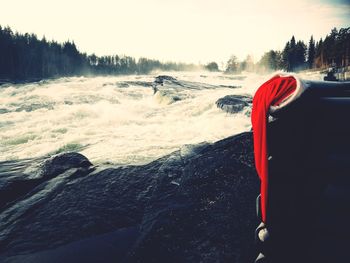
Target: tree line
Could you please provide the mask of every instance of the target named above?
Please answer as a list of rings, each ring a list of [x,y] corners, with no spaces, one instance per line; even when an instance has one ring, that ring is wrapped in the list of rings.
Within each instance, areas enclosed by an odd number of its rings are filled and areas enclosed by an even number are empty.
[[[136,59],[130,56],[111,55],[105,56],[88,55],[79,51],[73,41],[68,41],[61,43],[54,41],[47,41],[44,36],[41,40],[34,34],[27,34],[14,33],[10,27],[0,27],[0,81],[10,81],[33,80],[56,77],[67,76],[96,74],[100,75],[115,74],[147,74],[154,70],[176,71],[206,69],[210,71],[220,71],[217,62],[211,62],[204,66],[192,64],[168,62],[164,63],[154,59],[142,58]],[[306,69],[324,69],[330,67],[345,67],[350,65],[350,27],[338,30],[334,28],[325,38],[315,41],[312,35],[307,45],[301,40],[296,40],[294,36],[287,42],[282,50],[271,50],[265,53],[258,62],[254,63],[252,56],[247,56],[245,60],[239,61],[236,56],[232,55],[226,63],[225,72],[230,73],[237,73],[243,71],[272,71],[276,70],[295,71]]]
[[[0,80],[7,81],[35,80],[40,79],[67,76],[97,74],[101,75],[114,74],[146,74],[154,70],[193,70],[198,69],[197,65],[185,63],[163,62],[154,59],[142,58],[136,59],[132,57],[123,55],[104,56],[88,55],[79,51],[73,41],[67,41],[63,43],[59,43],[55,41],[47,41],[44,36],[41,40],[34,34],[27,34],[14,33],[10,27],[0,27]]]
[[[255,65],[250,55],[242,62],[238,61],[237,57],[233,56],[227,62],[225,71],[229,73],[239,72],[244,70],[249,71],[273,71],[277,70],[294,71],[309,69],[323,69],[331,67],[346,67],[350,65],[350,27],[346,28],[342,28],[338,31],[336,28],[332,29],[330,33],[325,38],[315,42],[315,41],[312,35],[307,45],[302,41],[296,41],[294,36],[286,43],[282,51],[275,50],[271,50],[265,53],[261,58]]]

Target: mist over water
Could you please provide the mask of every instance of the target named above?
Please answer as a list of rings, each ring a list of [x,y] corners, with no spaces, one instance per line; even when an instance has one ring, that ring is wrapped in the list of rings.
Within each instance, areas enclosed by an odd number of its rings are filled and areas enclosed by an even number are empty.
[[[239,76],[227,76],[220,73],[164,73],[176,77],[177,83],[165,82],[163,86],[158,86],[158,92],[154,94],[152,84],[158,74],[141,76],[75,78],[63,78],[22,85],[6,85],[0,87],[0,161],[39,157],[66,151],[75,151],[83,154],[96,164],[109,162],[115,164],[144,164],[180,148],[186,144],[194,144],[206,141],[213,142],[244,131],[250,130],[251,126],[247,110],[236,114],[229,114],[218,108],[215,103],[217,99],[232,94],[244,94],[253,95],[255,90],[269,77],[250,73]],[[319,78],[317,73],[310,78]]]

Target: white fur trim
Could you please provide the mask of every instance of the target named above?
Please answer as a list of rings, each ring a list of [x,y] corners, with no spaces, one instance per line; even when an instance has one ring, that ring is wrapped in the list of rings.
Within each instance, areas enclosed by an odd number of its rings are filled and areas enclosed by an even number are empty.
[[[260,241],[264,242],[268,240],[269,238],[269,233],[267,229],[265,228],[264,228],[260,230],[258,234],[259,240],[260,238]]]
[[[306,87],[306,86],[302,79],[300,79],[296,74],[290,73],[292,74],[283,73],[279,73],[274,76],[287,77],[293,77],[296,81],[296,87],[295,91],[284,99],[280,104],[275,106],[271,105],[269,111],[271,113],[273,113],[277,111],[286,106],[295,100],[305,91]]]

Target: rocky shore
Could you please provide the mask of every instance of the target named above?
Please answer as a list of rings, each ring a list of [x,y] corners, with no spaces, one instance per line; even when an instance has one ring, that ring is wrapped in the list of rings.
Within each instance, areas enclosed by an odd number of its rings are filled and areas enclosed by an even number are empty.
[[[255,215],[255,199],[259,190],[259,184],[253,163],[252,134],[248,132],[227,138],[212,144],[207,143],[184,146],[179,150],[146,165],[115,167],[96,167],[83,156],[77,153],[65,153],[46,160],[28,160],[0,163],[0,196],[2,201],[0,211],[0,262],[97,262],[177,262],[252,262],[256,255],[254,249],[254,230],[258,222]]]
[[[216,103],[217,107],[228,113],[234,114],[235,113],[241,112],[244,108],[248,107],[249,111],[249,115],[251,109],[252,103],[252,99],[250,96],[240,95],[228,95],[224,97],[217,100]]]

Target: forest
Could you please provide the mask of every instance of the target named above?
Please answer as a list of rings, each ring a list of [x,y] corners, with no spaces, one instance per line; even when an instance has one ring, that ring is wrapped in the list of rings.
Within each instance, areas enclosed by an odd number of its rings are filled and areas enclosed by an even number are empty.
[[[250,71],[263,72],[281,70],[289,72],[295,72],[308,69],[323,70],[331,67],[340,68],[344,68],[350,65],[350,27],[346,28],[342,28],[338,31],[335,27],[323,40],[322,37],[319,41],[315,41],[312,35],[307,45],[301,40],[297,41],[294,36],[286,43],[283,50],[271,50],[265,53],[257,63],[254,63],[252,56],[248,55],[244,61],[240,62],[236,56],[232,55],[226,64],[225,72],[230,73],[238,73],[244,71]]]
[[[145,74],[154,70],[179,71],[206,69],[210,71],[220,71],[217,62],[211,62],[206,65],[200,65],[184,63],[164,62],[154,59],[142,58],[136,59],[130,56],[120,55],[97,56],[94,54],[88,55],[79,51],[74,42],[68,41],[61,43],[54,41],[47,41],[44,36],[41,40],[34,34],[13,32],[10,27],[0,27],[0,81],[27,81],[66,76],[85,75]],[[227,62],[223,70],[227,73],[238,73],[242,71],[256,71],[261,72],[278,70],[295,71],[310,69],[325,69],[329,67],[347,67],[350,63],[350,27],[338,30],[334,28],[325,38],[317,41],[311,36],[307,44],[300,40],[296,40],[294,36],[286,43],[283,50],[271,50],[265,53],[256,64],[250,55],[243,61],[239,61],[236,56],[232,55]]]
[[[100,75],[123,74],[146,74],[156,69],[163,70],[195,70],[199,66],[192,64],[168,62],[164,63],[154,59],[142,58],[136,59],[132,57],[123,55],[96,56],[95,54],[88,55],[80,52],[74,42],[68,41],[61,43],[54,41],[48,41],[44,38],[40,39],[34,34],[27,34],[14,33],[10,27],[0,27],[0,79],[2,82],[9,81],[27,81],[66,76],[85,75]]]
[[[306,45],[303,41],[296,41],[294,36],[286,43],[284,49],[281,51],[271,50],[265,53],[257,64],[260,68],[274,70],[296,71],[308,69],[326,69],[331,67],[342,68],[350,65],[350,27],[346,28],[342,28],[338,31],[335,27],[323,40],[322,38],[317,41],[311,36],[309,41]]]

